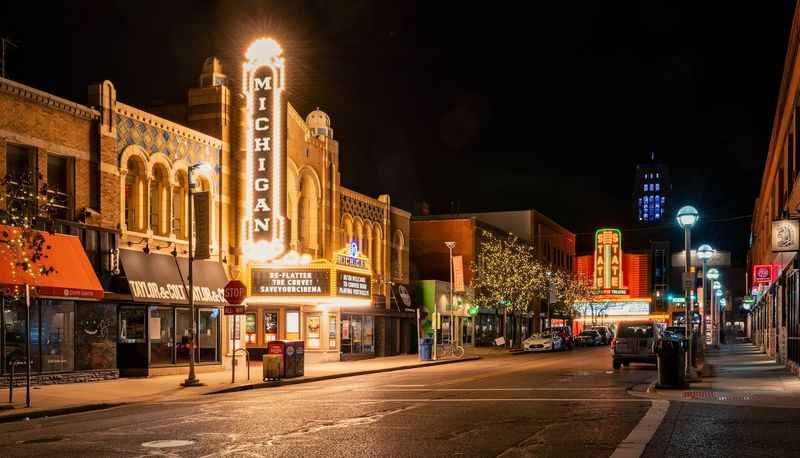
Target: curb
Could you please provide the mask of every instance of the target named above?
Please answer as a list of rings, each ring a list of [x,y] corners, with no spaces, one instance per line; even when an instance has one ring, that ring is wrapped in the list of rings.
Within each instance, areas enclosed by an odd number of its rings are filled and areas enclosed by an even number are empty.
[[[95,404],[89,404],[58,408],[37,410],[26,412],[22,412],[15,414],[4,415],[0,416],[0,424],[45,417],[51,417],[84,412],[108,409],[126,404],[124,403],[99,403]]]
[[[249,390],[307,383],[357,376],[419,368],[479,360],[481,356],[472,356],[459,359],[432,361],[427,363],[399,366],[387,368],[367,370],[352,372],[294,379],[284,379],[274,382],[264,382],[225,388],[206,393],[204,395],[222,394]]]

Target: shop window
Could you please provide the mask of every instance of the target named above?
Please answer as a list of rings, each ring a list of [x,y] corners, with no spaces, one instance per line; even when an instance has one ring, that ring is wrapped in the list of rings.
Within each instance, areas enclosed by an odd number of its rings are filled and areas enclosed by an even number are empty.
[[[75,370],[75,304],[70,301],[39,300],[30,306],[31,332],[30,336],[31,348],[31,371],[36,372],[62,372]],[[25,324],[26,308],[22,302],[3,297],[2,329],[3,357],[3,370],[8,371],[12,363],[25,361],[26,349],[26,328]],[[25,365],[16,364],[17,371],[23,370]]]
[[[154,167],[152,177],[150,181],[150,192],[149,196],[150,208],[150,228],[154,234],[162,236],[168,235],[171,229],[169,223],[170,219],[169,210],[169,182],[167,170],[163,165],[158,164]]]
[[[74,163],[71,158],[60,156],[48,155],[47,160],[47,173],[48,197],[52,202],[52,207],[54,211],[54,217],[67,220],[72,219],[72,205],[74,175],[73,173]]]
[[[192,342],[191,336],[192,328],[192,318],[191,309],[185,308],[175,308],[176,318],[175,322],[176,357],[176,363],[184,363],[188,364],[191,352]]]
[[[95,369],[113,369],[117,367],[116,344],[116,305],[106,303],[82,302],[76,304],[76,369],[80,370]]]
[[[374,353],[374,343],[373,339],[374,325],[374,318],[371,316],[363,316],[362,339],[362,352],[367,353]]]
[[[246,344],[257,344],[257,317],[256,313],[252,312],[248,312],[245,316],[245,324]]]
[[[336,314],[329,314],[328,331],[329,334],[328,339],[328,345],[330,349],[336,349],[336,344],[337,318]]]
[[[8,144],[6,146],[6,174],[12,177],[17,178],[23,177],[32,173],[35,169],[34,154],[34,150],[31,148],[18,145]]]
[[[138,307],[121,307],[119,315],[120,322],[119,341],[122,343],[145,343],[145,309]]]
[[[219,309],[213,308],[208,309],[200,309],[198,320],[198,361],[203,362],[217,362],[220,360],[219,355]]]
[[[173,307],[149,307],[148,326],[148,332],[150,344],[150,363],[154,365],[173,363],[174,340],[173,330],[174,326]]]
[[[144,213],[146,208],[145,171],[144,164],[141,158],[137,157],[132,157],[128,159],[127,168],[127,172],[125,176],[125,187],[124,212],[125,222],[128,230],[143,232],[145,227],[145,222]]]
[[[278,336],[278,312],[264,312],[264,339],[265,343],[272,341],[277,340]]]
[[[473,325],[474,317],[464,317],[462,320],[462,345],[473,345],[473,332],[474,328]]]
[[[187,240],[187,223],[188,201],[188,193],[187,174],[182,171],[177,174],[175,187],[173,188],[172,205],[172,229],[177,238]]]
[[[286,311],[286,340],[300,340],[300,315],[299,311]]]
[[[306,315],[306,343],[309,348],[317,349],[321,347],[321,316],[317,314]]]

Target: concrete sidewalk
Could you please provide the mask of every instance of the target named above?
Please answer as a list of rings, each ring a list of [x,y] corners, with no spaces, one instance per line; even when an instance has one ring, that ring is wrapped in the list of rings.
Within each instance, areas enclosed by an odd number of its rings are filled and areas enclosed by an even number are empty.
[[[31,391],[32,409],[25,408],[25,388],[15,388],[14,393],[14,404],[8,404],[8,390],[0,390],[0,422],[12,421],[21,419],[64,414],[106,408],[128,403],[177,400],[199,395],[277,385],[262,383],[262,371],[261,362],[251,363],[249,382],[246,367],[237,367],[235,383],[231,383],[231,370],[197,374],[203,386],[188,388],[180,386],[187,375],[162,376],[147,378],[130,378],[84,383],[34,386]],[[416,355],[408,355],[374,358],[357,361],[333,362],[305,365],[305,376],[284,380],[286,384],[305,383],[320,380],[407,369],[475,360],[482,357],[473,353],[497,356],[507,355],[508,353],[476,351],[459,360],[420,361]]]
[[[641,386],[636,390],[641,395],[673,401],[720,403],[727,405],[744,405],[800,408],[800,378],[791,374],[785,366],[770,359],[754,345],[743,343],[723,345],[719,350],[706,353],[706,363],[712,366],[712,375],[697,383],[692,383],[689,389],[680,390],[654,389],[652,385],[643,390]]]

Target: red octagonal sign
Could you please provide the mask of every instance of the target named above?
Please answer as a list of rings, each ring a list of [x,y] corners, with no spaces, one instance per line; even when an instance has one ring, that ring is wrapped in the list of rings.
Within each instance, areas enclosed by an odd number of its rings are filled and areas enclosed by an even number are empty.
[[[247,296],[247,289],[245,284],[238,280],[230,280],[226,285],[224,289],[224,295],[225,299],[229,304],[236,305],[241,304]]]

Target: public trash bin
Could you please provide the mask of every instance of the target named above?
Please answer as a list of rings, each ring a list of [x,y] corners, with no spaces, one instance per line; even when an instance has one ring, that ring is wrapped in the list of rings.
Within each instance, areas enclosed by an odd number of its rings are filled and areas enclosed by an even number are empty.
[[[678,336],[667,336],[658,341],[657,347],[658,377],[658,386],[664,388],[681,388],[686,386],[685,375],[686,341]]]
[[[281,377],[281,369],[283,356],[278,354],[267,354],[269,353],[263,355],[262,367],[263,367],[263,381],[279,380]]]
[[[304,375],[304,341],[275,340],[268,343],[267,350],[267,355],[276,355],[280,357],[280,369],[279,374],[280,378],[286,378],[299,377]]]
[[[420,360],[424,361],[428,361],[432,360],[432,340],[428,338],[423,338],[425,339],[420,339]]]

